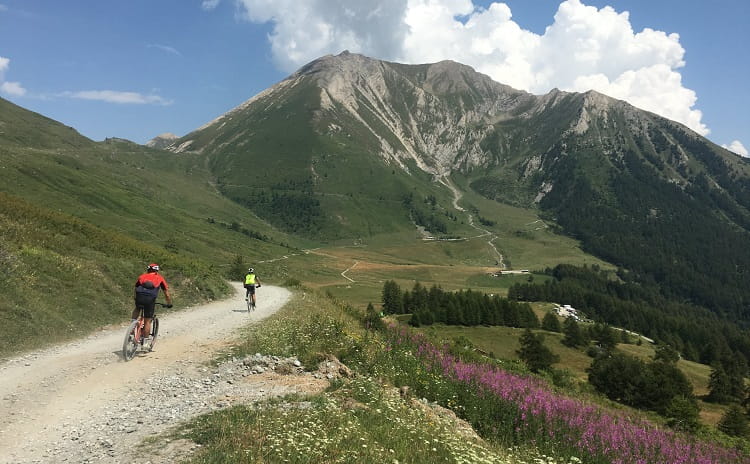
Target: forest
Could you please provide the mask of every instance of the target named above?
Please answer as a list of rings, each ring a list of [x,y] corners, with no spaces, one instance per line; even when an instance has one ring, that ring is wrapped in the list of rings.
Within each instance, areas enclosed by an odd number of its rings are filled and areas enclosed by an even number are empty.
[[[437,323],[452,325],[477,326],[477,325],[502,326],[521,328],[539,328],[539,321],[528,303],[523,303],[470,290],[455,292],[446,292],[441,287],[433,286],[428,289],[417,281],[411,290],[402,291],[395,281],[390,280],[385,283],[383,289],[383,311],[388,314],[412,314],[410,324],[417,327]]]
[[[683,309],[691,305],[708,309],[721,319],[725,318],[741,324],[750,323],[750,315],[746,310],[750,300],[750,246],[750,233],[739,227],[748,224],[747,209],[748,187],[745,183],[733,180],[731,170],[705,145],[691,147],[726,188],[720,190],[710,184],[702,173],[694,173],[694,182],[683,187],[661,177],[653,165],[629,150],[621,159],[613,160],[615,167],[607,178],[602,180],[604,187],[597,185],[585,174],[585,167],[572,157],[563,157],[556,169],[555,187],[541,202],[542,208],[552,214],[566,233],[580,240],[587,251],[631,272],[632,280],[653,289],[656,283],[664,301],[678,301]],[[684,338],[684,329],[677,330],[673,321],[665,330]]]
[[[724,358],[737,357],[746,361],[750,356],[750,334],[732,321],[721,317],[706,309],[688,302],[666,298],[655,283],[648,285],[634,279],[633,274],[622,270],[616,272],[600,270],[596,267],[580,267],[569,265],[559,265],[544,272],[554,278],[544,283],[532,283],[514,284],[509,289],[508,298],[519,301],[545,301],[571,305],[584,313],[592,320],[609,324],[636,332],[675,348],[684,358],[710,365]]]

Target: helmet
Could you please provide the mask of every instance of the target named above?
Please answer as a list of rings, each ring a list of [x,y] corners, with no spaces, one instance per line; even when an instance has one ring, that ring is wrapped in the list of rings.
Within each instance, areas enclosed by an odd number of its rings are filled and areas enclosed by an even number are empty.
[[[253,273],[254,271],[254,267],[253,269],[252,267],[248,269],[248,272]]]
[[[147,271],[159,271],[160,269],[159,265],[155,263],[148,264]]]

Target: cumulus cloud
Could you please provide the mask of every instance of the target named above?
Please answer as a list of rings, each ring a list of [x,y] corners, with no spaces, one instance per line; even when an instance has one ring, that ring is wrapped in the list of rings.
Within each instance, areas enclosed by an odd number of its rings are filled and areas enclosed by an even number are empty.
[[[739,155],[745,157],[749,157],[750,155],[744,145],[738,140],[735,140],[728,145],[724,144],[723,143],[722,147]]]
[[[0,94],[16,97],[24,96],[26,93],[26,89],[18,82],[13,82],[5,81],[5,74],[9,68],[10,63],[10,59],[0,56]]]
[[[403,20],[408,4],[402,0],[381,0],[375,1],[359,0],[238,0],[240,18],[257,23],[274,22],[274,28],[269,38],[274,59],[281,69],[291,71],[319,56],[329,53],[336,53],[346,49],[382,59],[393,58],[402,47],[407,33],[407,28]]]
[[[619,12],[610,7],[598,8],[586,5],[580,0],[563,0],[543,35],[526,30],[512,19],[512,10],[504,3],[496,2],[485,8],[476,5],[472,0],[236,0],[239,18],[256,23],[271,23],[273,27],[269,40],[275,61],[282,70],[291,71],[320,56],[346,49],[377,58],[410,63],[425,63],[449,59],[470,65],[500,82],[537,94],[545,93],[554,88],[572,91],[596,90],[684,124],[703,135],[710,133],[695,106],[697,99],[695,92],[683,86],[679,69],[685,65],[684,50],[679,41],[679,35],[646,28],[639,32],[633,31],[628,12]]]
[[[130,92],[106,90],[88,90],[90,91],[62,92],[60,96],[69,98],[100,101],[109,103],[124,104],[144,104],[169,105],[173,102],[157,95],[146,95],[135,92]]]
[[[26,93],[26,89],[21,86],[19,82],[3,82],[0,85],[0,92],[7,95],[17,97],[24,96]]]

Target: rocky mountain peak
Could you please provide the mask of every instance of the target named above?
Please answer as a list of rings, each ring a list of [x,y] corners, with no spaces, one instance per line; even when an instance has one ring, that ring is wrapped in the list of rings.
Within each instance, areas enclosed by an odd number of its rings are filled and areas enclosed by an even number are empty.
[[[148,141],[145,145],[149,147],[154,148],[162,149],[169,146],[180,137],[172,133],[167,132],[158,135],[152,139]]]

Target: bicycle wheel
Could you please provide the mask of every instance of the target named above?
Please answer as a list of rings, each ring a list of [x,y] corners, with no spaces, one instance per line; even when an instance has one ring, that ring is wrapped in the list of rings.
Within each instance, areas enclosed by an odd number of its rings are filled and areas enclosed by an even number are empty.
[[[252,307],[252,301],[249,299],[247,299],[246,302],[247,307],[247,311],[250,312]]]
[[[158,318],[154,317],[152,321],[152,337],[151,342],[149,347],[149,351],[152,351],[156,342],[158,333],[159,326],[159,322]]]
[[[136,343],[136,333],[138,326],[138,321],[136,320],[131,323],[127,329],[125,339],[124,339],[122,352],[124,360],[127,361],[131,360],[134,356],[138,348],[138,343]]]

